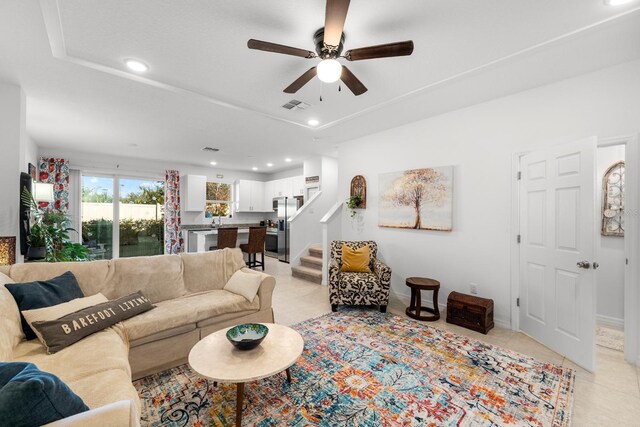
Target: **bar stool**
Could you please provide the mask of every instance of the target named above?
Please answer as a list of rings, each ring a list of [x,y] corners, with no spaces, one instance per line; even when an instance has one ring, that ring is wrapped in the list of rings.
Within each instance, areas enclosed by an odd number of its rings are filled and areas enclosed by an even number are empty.
[[[438,294],[440,286],[439,281],[433,279],[418,277],[410,277],[406,279],[406,285],[411,288],[411,295],[410,306],[405,310],[406,315],[416,320],[433,321],[439,320],[440,316],[438,302]],[[433,291],[433,309],[421,306],[421,290],[429,290]],[[426,311],[434,314],[431,316],[421,316],[421,311]]]
[[[237,248],[237,243],[238,227],[226,227],[224,228],[219,228],[217,231],[217,242],[216,246],[211,246],[210,250],[222,249],[227,248]]]
[[[240,248],[243,252],[248,254],[248,259],[247,266],[250,268],[261,266],[263,271],[265,270],[264,258],[265,250],[266,231],[266,227],[249,227],[249,236],[247,244],[241,244]],[[261,255],[261,262],[258,262],[256,257],[259,252]]]

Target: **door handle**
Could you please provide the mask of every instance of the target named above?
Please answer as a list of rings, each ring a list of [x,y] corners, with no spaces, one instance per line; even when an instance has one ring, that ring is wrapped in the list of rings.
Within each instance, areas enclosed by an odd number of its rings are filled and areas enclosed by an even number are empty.
[[[586,261],[581,261],[576,263],[579,268],[588,269],[589,269],[591,265],[590,262]]]

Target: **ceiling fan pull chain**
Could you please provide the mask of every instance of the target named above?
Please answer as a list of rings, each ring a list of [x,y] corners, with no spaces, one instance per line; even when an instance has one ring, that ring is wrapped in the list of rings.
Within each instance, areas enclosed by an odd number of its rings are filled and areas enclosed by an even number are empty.
[[[321,103],[323,100],[322,95],[323,85],[321,81],[320,82],[320,94],[319,99]]]
[[[341,91],[341,85],[339,85],[338,90],[340,93]]]

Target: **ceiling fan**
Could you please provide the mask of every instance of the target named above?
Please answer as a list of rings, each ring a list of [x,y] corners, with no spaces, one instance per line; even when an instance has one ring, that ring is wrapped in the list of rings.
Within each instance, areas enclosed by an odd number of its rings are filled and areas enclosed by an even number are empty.
[[[320,58],[321,62],[307,71],[284,90],[285,93],[295,93],[317,75],[320,80],[327,83],[332,83],[339,79],[357,96],[364,93],[368,90],[363,84],[349,69],[338,62],[337,58],[343,57],[349,61],[412,55],[414,47],[412,40],[349,50],[342,55],[343,45],[345,39],[343,31],[350,0],[327,0],[325,16],[325,26],[314,33],[314,43],[316,47],[316,52],[268,42],[252,39],[247,42],[248,48],[253,49],[296,56],[309,59]]]

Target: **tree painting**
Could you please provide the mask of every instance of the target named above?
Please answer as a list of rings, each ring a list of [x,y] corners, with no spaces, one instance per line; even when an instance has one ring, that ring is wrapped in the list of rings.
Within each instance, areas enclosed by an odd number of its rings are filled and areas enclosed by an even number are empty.
[[[402,172],[380,175],[380,212],[379,225],[383,227],[422,229],[451,231],[452,205],[452,183],[453,167],[440,167],[409,170]]]

